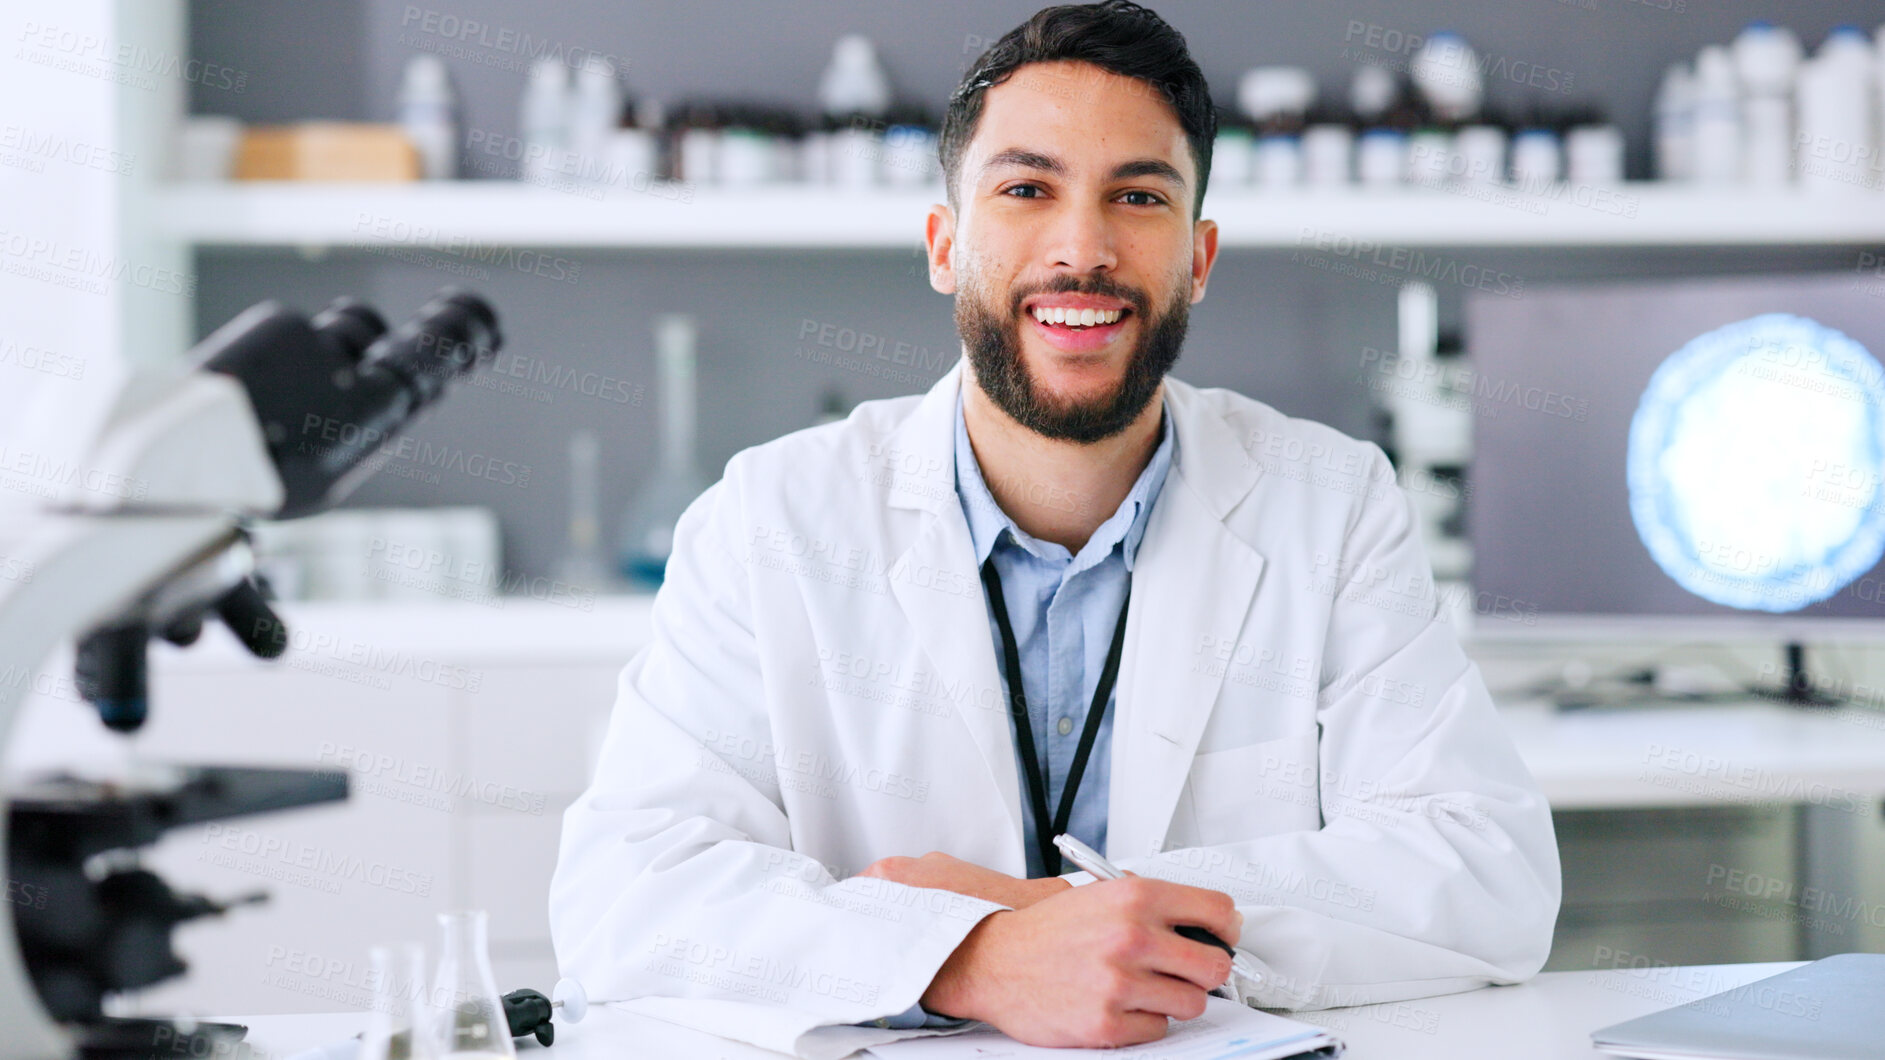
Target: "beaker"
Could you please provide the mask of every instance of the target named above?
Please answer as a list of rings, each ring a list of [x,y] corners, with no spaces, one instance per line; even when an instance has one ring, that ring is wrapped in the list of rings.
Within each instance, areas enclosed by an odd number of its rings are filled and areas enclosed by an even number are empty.
[[[426,993],[423,948],[414,941],[370,947],[369,953],[369,981],[373,991],[372,1008],[367,1029],[363,1035],[358,1060],[433,1060],[424,1033],[415,1034],[415,1029],[423,1018]]]
[[[432,1011],[430,1044],[436,1060],[514,1060],[515,1049],[489,961],[486,912],[482,909],[453,911],[437,914],[442,933],[442,944],[430,996]]]

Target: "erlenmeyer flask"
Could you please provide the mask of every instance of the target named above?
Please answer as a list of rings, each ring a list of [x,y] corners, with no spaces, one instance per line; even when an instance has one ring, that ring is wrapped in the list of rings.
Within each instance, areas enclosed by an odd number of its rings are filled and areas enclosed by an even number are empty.
[[[426,995],[423,948],[416,942],[405,942],[371,947],[369,951],[370,982],[373,992],[372,1009],[357,1060],[432,1060],[428,1039],[420,1027]]]
[[[442,931],[442,946],[430,998],[433,1010],[431,1044],[438,1060],[514,1060],[515,1050],[489,961],[487,939],[487,913],[483,910],[461,910],[437,915]]]

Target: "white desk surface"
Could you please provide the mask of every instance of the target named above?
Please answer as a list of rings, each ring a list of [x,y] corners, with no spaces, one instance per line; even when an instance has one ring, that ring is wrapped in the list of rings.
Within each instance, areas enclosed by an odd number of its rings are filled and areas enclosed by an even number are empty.
[[[1742,703],[1607,710],[1558,711],[1537,703],[1502,704],[1500,714],[1554,810],[1740,805],[1819,802],[1842,806],[1885,796],[1885,712],[1860,708],[1796,709],[1760,701]]]
[[[1799,966],[1794,962],[1630,970],[1545,973],[1528,984],[1387,1004],[1301,1014],[1299,1018],[1331,1028],[1346,1042],[1348,1060],[1598,1060],[1588,1035],[1598,1028],[1714,994]],[[776,1060],[785,1055],[605,1008],[597,1008],[581,1024],[558,1026],[556,1042],[547,1052],[527,1038],[519,1042],[519,1060]],[[285,1057],[306,1048],[342,1039],[364,1027],[365,1013],[224,1017],[250,1026],[249,1041],[273,1057]]]

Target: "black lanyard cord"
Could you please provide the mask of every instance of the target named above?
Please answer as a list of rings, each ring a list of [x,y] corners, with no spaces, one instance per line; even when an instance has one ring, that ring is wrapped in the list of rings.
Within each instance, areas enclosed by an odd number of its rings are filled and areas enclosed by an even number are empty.
[[[1067,831],[1075,798],[1115,684],[1122,656],[1131,586],[1129,580],[1108,651],[1076,752],[1071,762],[1059,805],[1049,828],[1045,780],[1038,761],[1022,680],[1018,648],[992,554],[980,570],[1001,639],[1008,696],[1035,825],[1037,849],[1046,874],[1059,876],[1063,860],[1052,838]]]

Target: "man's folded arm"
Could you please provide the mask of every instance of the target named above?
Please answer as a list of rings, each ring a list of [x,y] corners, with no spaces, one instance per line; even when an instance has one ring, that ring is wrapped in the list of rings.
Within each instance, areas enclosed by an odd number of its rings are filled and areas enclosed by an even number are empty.
[[[567,811],[550,896],[551,930],[561,973],[578,979],[595,999],[672,998],[663,1016],[790,1053],[798,1033],[814,1028],[906,1018],[944,962],[979,919],[1006,906],[952,893],[940,902],[929,892],[873,877],[838,879],[816,860],[795,852],[781,797],[754,635],[747,570],[735,548],[738,458],[723,480],[691,505],[677,526],[675,549],[654,605],[654,640],[624,669],[593,783]],[[725,1025],[724,1001],[772,1006],[774,1010],[743,1026]],[[773,1027],[756,1040],[752,1027]]]

